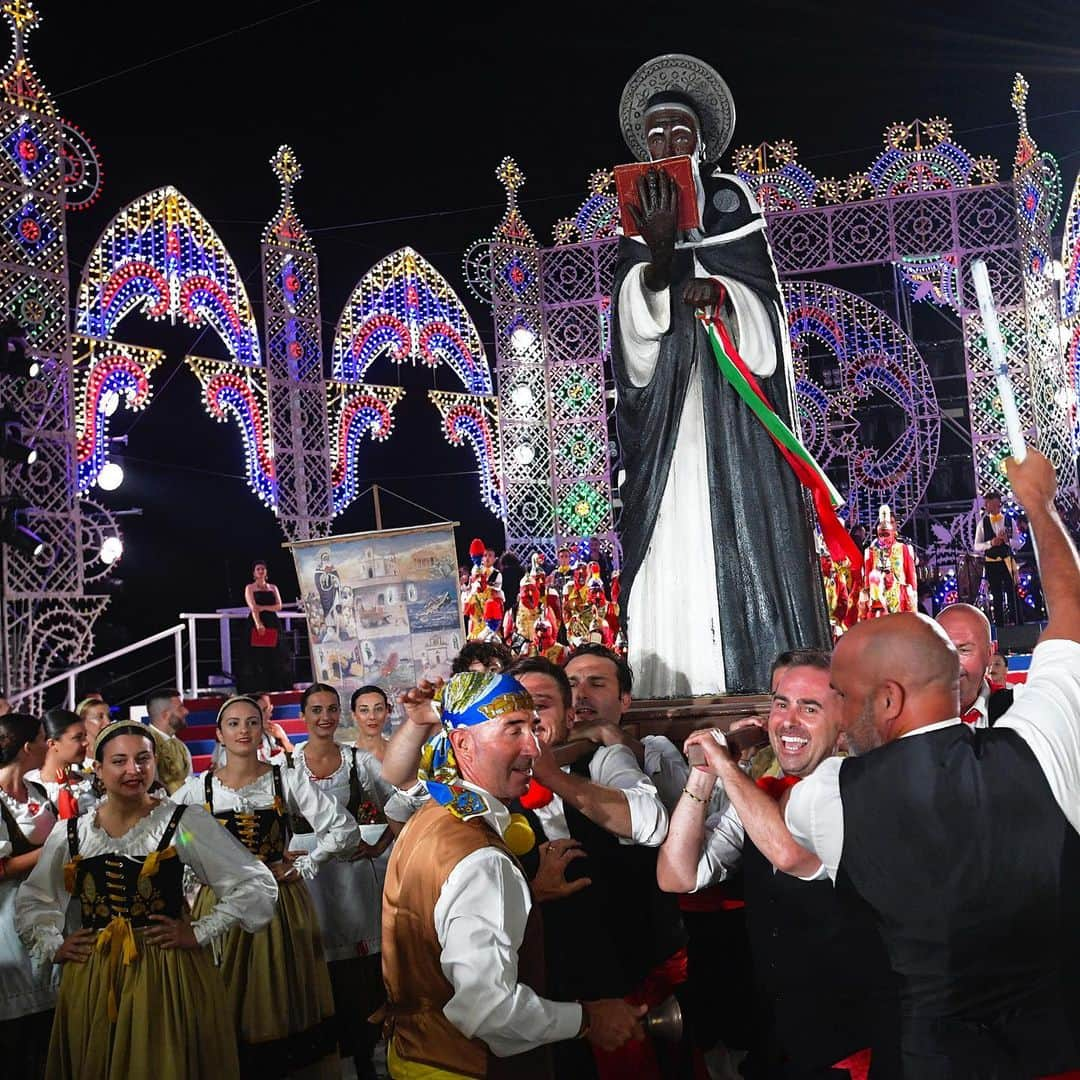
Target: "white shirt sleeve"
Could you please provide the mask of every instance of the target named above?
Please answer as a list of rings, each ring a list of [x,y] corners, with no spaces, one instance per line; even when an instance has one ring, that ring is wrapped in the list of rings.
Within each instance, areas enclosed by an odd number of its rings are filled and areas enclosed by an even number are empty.
[[[650,381],[659,357],[660,339],[670,328],[670,289],[653,292],[645,287],[642,277],[647,263],[634,265],[625,275],[618,297],[619,324],[624,360],[629,378],[635,386],[643,387]]]
[[[281,773],[283,786],[290,810],[302,816],[311,826],[318,839],[315,847],[310,853],[310,859],[317,866],[336,856],[341,856],[355,851],[360,841],[359,828],[355,820],[338,801],[325,793],[315,784],[310,781],[303,769],[283,769]]]
[[[14,918],[16,930],[30,956],[35,969],[47,966],[64,940],[65,921],[70,897],[64,886],[64,866],[68,859],[67,821],[56,824],[46,840],[36,865],[16,891]]]
[[[745,835],[744,827],[734,807],[729,803],[722,813],[710,814],[705,823],[705,842],[698,865],[694,892],[725,880],[738,866],[741,861]]]
[[[980,554],[984,553],[991,547],[990,539],[984,538],[984,518],[980,516],[976,529],[974,540],[974,551]]]
[[[629,804],[631,823],[630,842],[649,847],[658,847],[667,836],[668,814],[651,779],[641,770],[632,751],[624,745],[600,747],[589,762],[590,777],[597,784],[621,790]]]
[[[422,783],[418,783],[407,789],[394,788],[383,809],[386,817],[390,820],[400,823],[406,822],[431,798]]]
[[[522,942],[531,903],[526,880],[503,851],[488,846],[466,856],[449,874],[434,908],[435,929],[441,949],[440,964],[455,993],[443,1008],[447,1019],[467,1037],[481,1039],[498,1058],[525,1052],[543,1044],[574,1038],[582,1023],[582,1007],[575,1003],[555,1002],[542,998],[518,980],[518,950]]]
[[[1080,643],[1065,639],[1053,639],[1038,644],[1033,653],[1024,692],[997,723],[996,729],[1011,728],[1028,744],[1046,776],[1055,799],[1073,828],[1080,830]]]
[[[673,811],[687,782],[690,765],[668,737],[648,735],[641,739],[644,751],[644,772],[653,782],[660,798],[670,815]]]
[[[211,887],[217,901],[212,912],[191,925],[199,944],[203,946],[238,923],[246,932],[254,933],[270,923],[278,896],[278,886],[271,871],[257,859],[237,840],[199,805],[188,805],[176,831],[174,841],[179,858],[192,869],[198,879]]]
[[[837,757],[831,757],[824,760],[812,774],[791,788],[785,814],[787,827],[798,844],[817,855],[822,864],[815,874],[804,880],[819,880],[827,876],[835,882],[843,848],[844,823],[839,781],[839,772],[844,759]]]

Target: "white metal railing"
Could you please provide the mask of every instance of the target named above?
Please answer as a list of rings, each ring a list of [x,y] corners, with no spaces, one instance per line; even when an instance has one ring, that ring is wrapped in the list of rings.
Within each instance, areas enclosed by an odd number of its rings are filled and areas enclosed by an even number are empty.
[[[26,699],[62,682],[67,682],[67,708],[74,710],[76,703],[76,678],[80,674],[125,655],[173,636],[174,640],[175,686],[181,689],[183,685],[183,648],[182,637],[186,628],[182,622],[172,627],[79,665],[67,671],[52,677],[34,686],[12,695],[9,700],[13,706]]]
[[[209,613],[180,613],[179,618],[186,621],[188,632],[189,665],[191,676],[190,698],[195,698],[199,692],[197,671],[198,667],[197,622],[202,621],[217,621],[219,625],[219,632],[222,672],[232,673],[232,644],[230,632],[231,622],[235,620],[248,620],[250,616],[249,608],[244,607],[225,608]],[[306,620],[307,616],[305,611],[292,611],[283,609],[275,614],[284,622],[286,631],[291,630],[293,620]]]

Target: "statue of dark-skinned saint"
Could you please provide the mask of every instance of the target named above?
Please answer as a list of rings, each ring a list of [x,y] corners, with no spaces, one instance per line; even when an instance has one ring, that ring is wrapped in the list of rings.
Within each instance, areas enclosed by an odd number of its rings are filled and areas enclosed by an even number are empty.
[[[743,360],[780,418],[798,433],[792,364],[786,318],[760,206],[744,182],[711,166],[727,146],[734,129],[734,103],[726,83],[712,67],[692,57],[676,54],[657,57],[643,65],[625,86],[620,106],[621,130],[633,154],[643,161],[687,154],[692,162],[702,227],[682,233],[676,229],[679,189],[662,170],[648,170],[639,181],[635,219],[641,236],[621,238],[614,286],[612,355],[617,391],[617,426],[625,478],[621,486],[622,585],[630,663],[635,671],[635,697],[664,697],[767,690],[772,659],[787,648],[830,646],[829,625],[814,548],[810,502],[765,428],[721,374],[699,314],[719,314]]]

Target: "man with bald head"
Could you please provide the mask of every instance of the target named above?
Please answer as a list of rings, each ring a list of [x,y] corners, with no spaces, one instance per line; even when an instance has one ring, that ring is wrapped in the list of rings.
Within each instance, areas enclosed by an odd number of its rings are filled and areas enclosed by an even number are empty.
[[[936,619],[956,649],[960,660],[960,716],[964,722],[980,728],[992,726],[1013,703],[1013,691],[1006,688],[992,689],[988,680],[988,670],[995,653],[989,620],[979,609],[971,605],[959,603],[948,606],[939,613]]]
[[[827,875],[840,889],[857,892],[872,909],[901,988],[901,1051],[904,1077],[916,1080],[1047,1077],[1080,1067],[1080,929],[1073,911],[1080,873],[1080,562],[1054,507],[1055,477],[1047,458],[1030,449],[1024,463],[1007,462],[1013,492],[1028,512],[1037,543],[1050,620],[1033,655],[1026,692],[992,729],[975,729],[960,722],[960,666],[956,650],[941,626],[918,614],[897,615],[855,627],[836,646],[831,673],[853,757],[827,760],[792,791],[782,817],[718,748],[708,756],[755,843],[778,868],[810,880]]]

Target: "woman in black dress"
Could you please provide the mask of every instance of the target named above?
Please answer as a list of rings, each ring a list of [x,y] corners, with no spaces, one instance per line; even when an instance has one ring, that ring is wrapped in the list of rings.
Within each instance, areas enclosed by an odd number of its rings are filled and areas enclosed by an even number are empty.
[[[283,606],[278,588],[268,581],[266,563],[258,560],[253,567],[253,581],[245,587],[245,601],[251,613],[251,627],[249,667],[250,689],[261,688],[272,690],[283,689],[288,681],[284,669],[280,622],[277,614]]]

